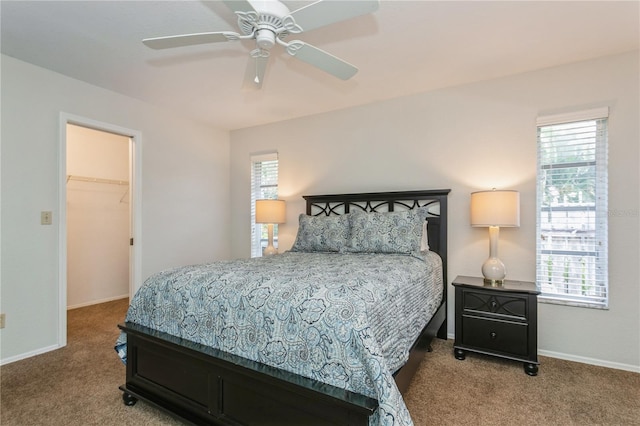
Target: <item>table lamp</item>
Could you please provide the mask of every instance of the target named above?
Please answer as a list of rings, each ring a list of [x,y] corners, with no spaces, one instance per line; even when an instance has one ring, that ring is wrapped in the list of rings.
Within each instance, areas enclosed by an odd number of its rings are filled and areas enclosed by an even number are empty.
[[[489,227],[490,245],[490,252],[489,257],[482,266],[482,271],[484,278],[484,282],[493,286],[501,285],[506,275],[506,270],[504,264],[498,257],[498,249],[499,231],[500,227],[519,227],[520,221],[520,213],[519,192],[510,190],[493,190],[487,191],[480,191],[471,193],[471,226],[476,227]]]
[[[286,206],[284,200],[264,199],[260,200],[256,200],[255,211],[255,223],[268,224],[268,244],[262,253],[265,255],[270,255],[277,254],[278,250],[273,246],[273,225],[278,224],[285,223],[286,219]]]

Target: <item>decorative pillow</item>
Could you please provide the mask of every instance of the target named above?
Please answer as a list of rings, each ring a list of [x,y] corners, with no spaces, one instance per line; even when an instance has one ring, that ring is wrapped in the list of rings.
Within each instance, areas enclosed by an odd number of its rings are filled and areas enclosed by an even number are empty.
[[[309,216],[304,214],[300,214],[299,219],[299,226],[296,240],[291,250],[295,252],[338,252],[348,245],[350,231],[349,214],[332,216]]]
[[[426,219],[428,212],[426,206],[412,210],[396,212],[374,212],[370,213],[356,212],[350,214],[351,236],[349,244],[345,251],[354,252],[377,253],[390,253],[413,254],[429,248],[425,235],[423,240],[423,230],[426,235]]]

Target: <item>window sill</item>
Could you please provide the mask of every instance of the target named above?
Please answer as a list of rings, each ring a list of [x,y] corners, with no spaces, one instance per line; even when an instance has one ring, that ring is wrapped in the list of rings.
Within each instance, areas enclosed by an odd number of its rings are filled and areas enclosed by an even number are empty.
[[[603,310],[609,310],[608,303],[596,303],[576,300],[574,299],[566,299],[543,295],[538,295],[538,301],[542,303],[584,308],[596,309]]]

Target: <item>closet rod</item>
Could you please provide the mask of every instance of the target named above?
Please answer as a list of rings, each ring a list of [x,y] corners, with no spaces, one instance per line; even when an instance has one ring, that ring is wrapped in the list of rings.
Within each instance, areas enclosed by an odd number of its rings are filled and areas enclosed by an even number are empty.
[[[80,176],[72,175],[67,175],[67,182],[70,180],[89,182],[122,185],[129,185],[128,181],[109,179],[89,177]]]

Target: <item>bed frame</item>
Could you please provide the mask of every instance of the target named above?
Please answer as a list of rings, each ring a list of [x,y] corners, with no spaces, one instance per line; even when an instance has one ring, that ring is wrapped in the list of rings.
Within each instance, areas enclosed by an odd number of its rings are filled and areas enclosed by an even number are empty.
[[[190,424],[205,425],[367,425],[378,404],[375,399],[332,386],[199,344],[131,323],[118,325],[127,335],[127,348],[126,383],[120,387],[125,405],[134,405],[139,399],[151,404]],[[406,210],[429,205],[428,229],[430,249],[438,253],[443,260],[443,302],[413,346],[409,360],[394,376],[401,393],[406,390],[425,353],[430,350],[430,342],[435,336],[446,340],[447,328],[446,312],[447,278],[447,196],[450,190],[433,190],[311,196],[303,196],[307,204],[307,214],[316,216],[342,214],[358,209],[370,212]]]

